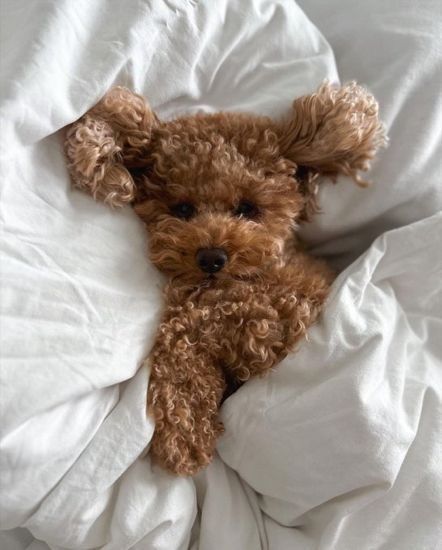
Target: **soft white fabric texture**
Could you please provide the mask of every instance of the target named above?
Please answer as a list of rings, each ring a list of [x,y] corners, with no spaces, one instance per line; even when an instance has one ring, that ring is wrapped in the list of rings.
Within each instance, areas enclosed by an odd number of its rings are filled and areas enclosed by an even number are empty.
[[[2,124],[1,271],[1,548],[37,550],[66,548],[234,550],[291,549],[434,550],[442,539],[441,478],[442,346],[441,159],[440,48],[440,7],[431,0],[416,4],[338,0],[325,8],[319,0],[306,1],[304,6],[330,40],[333,49],[297,5],[290,0],[146,1],[2,0],[1,107]],[[148,373],[139,366],[151,346],[161,310],[161,278],[145,259],[145,233],[130,209],[112,211],[70,188],[62,151],[62,127],[79,117],[114,84],[124,84],[146,95],[161,117],[200,110],[246,110],[278,116],[288,110],[293,97],[312,91],[325,77],[335,81],[357,78],[377,95],[392,143],[371,172],[376,185],[363,191],[346,181],[322,186],[323,214],[302,230],[309,242],[346,270],[339,276],[321,322],[311,329],[308,340],[267,379],[251,381],[225,403],[222,414],[228,431],[218,446],[220,457],[195,479],[177,479],[151,466],[147,452],[154,425],[144,414]]]

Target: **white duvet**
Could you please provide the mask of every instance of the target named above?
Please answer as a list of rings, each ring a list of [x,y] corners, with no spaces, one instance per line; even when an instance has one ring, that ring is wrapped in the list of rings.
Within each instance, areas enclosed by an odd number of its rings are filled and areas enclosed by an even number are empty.
[[[290,0],[132,0],[128,3],[115,0],[2,0],[1,64],[2,166],[1,199],[1,481],[0,548],[7,550],[82,549],[135,550],[437,550],[442,541],[442,246],[441,135],[442,124],[440,47],[441,13],[437,0],[415,3],[304,0],[302,9]],[[63,157],[61,128],[83,115],[113,83],[126,85],[144,94],[162,117],[200,110],[246,110],[275,115],[288,111],[292,98],[313,90],[324,78],[361,81],[378,97],[391,142],[376,163],[371,175],[376,184],[365,191],[342,179],[337,186],[325,182],[320,193],[324,213],[302,232],[315,249],[342,269],[321,321],[309,331],[309,339],[265,380],[253,380],[226,401],[221,412],[226,429],[213,464],[194,479],[175,478],[150,464],[148,446],[154,427],[145,412],[148,371],[139,366],[149,351],[161,311],[161,278],[146,260],[144,230],[129,208],[114,212],[71,189]]]

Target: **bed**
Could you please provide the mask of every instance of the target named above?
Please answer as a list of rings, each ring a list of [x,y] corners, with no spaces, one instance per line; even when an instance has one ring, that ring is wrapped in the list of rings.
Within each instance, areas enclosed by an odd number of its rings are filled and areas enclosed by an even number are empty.
[[[1,549],[212,550],[437,550],[442,539],[442,338],[442,202],[441,8],[436,0],[416,2],[289,0],[166,0],[27,1],[2,0],[1,109],[2,124],[1,251],[1,484],[0,545]],[[161,312],[161,277],[147,261],[144,230],[129,208],[113,211],[71,188],[63,154],[63,128],[83,114],[114,84],[125,85],[145,95],[161,118],[196,111],[241,110],[278,116],[287,111],[293,98],[312,91],[326,78],[334,82],[356,79],[376,95],[391,143],[373,164],[371,187],[362,190],[346,179],[322,185],[320,199],[323,210],[301,233],[314,252],[325,257],[340,271],[322,319],[310,330],[308,339],[267,378],[249,382],[224,403],[221,413],[227,432],[219,441],[215,462],[194,478],[175,478],[150,463],[148,448],[154,427],[145,410],[149,370],[142,363],[150,349]]]

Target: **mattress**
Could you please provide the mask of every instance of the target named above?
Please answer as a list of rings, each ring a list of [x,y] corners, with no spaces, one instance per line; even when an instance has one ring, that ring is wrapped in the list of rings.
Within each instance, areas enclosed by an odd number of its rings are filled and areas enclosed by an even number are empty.
[[[435,550],[442,539],[441,413],[442,409],[442,232],[440,58],[441,11],[437,1],[407,2],[291,0],[167,0],[25,1],[2,0],[0,107],[2,130],[1,243],[1,455],[0,547],[9,550],[85,549],[130,550],[287,550]],[[266,378],[249,381],[223,404],[221,415],[226,428],[213,463],[194,478],[175,478],[149,462],[149,442],[155,426],[145,412],[149,372],[143,361],[151,347],[162,308],[162,278],[146,258],[146,234],[130,208],[112,210],[71,188],[63,153],[63,129],[96,103],[112,85],[124,85],[146,96],[160,117],[224,110],[253,112],[278,117],[287,112],[294,97],[313,91],[324,79],[339,83],[355,79],[376,95],[391,143],[373,164],[371,187],[362,190],[344,177],[335,185],[324,181],[320,191],[321,213],[300,231],[314,253],[325,256],[340,271],[321,319],[309,332],[308,339]]]

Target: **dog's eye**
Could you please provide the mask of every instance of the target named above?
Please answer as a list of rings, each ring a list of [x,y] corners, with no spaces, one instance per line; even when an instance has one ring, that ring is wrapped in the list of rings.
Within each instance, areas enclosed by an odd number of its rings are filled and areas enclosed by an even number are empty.
[[[235,216],[248,218],[250,219],[255,218],[259,214],[259,210],[257,206],[253,203],[247,200],[241,200],[238,205],[234,210]]]
[[[171,211],[173,215],[179,218],[187,220],[193,216],[195,212],[195,207],[191,203],[187,202],[181,202],[172,206]]]

